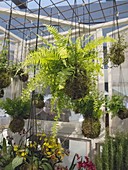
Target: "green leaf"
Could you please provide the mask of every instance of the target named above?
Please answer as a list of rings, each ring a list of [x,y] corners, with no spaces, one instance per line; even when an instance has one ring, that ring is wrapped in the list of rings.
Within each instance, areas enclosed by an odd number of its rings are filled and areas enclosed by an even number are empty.
[[[12,163],[12,168],[15,169],[15,168],[23,163],[23,157],[16,156],[13,160]]]
[[[12,167],[12,162],[8,164],[4,169],[5,170],[14,170]]]
[[[47,166],[48,165],[43,164],[40,166],[44,169],[42,170],[49,170]]]
[[[48,168],[48,170],[53,170],[52,165],[51,167],[50,163],[45,162],[44,165],[46,165]]]
[[[7,139],[3,138],[3,148],[2,148],[4,156],[7,152],[7,149],[6,140]]]

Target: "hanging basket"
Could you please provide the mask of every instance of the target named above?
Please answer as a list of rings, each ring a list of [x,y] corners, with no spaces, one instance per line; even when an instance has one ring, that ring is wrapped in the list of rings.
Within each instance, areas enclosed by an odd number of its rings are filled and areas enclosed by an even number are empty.
[[[25,123],[23,118],[12,118],[14,119],[10,122],[9,126],[10,130],[14,133],[19,132],[19,133],[23,130],[24,126]]]
[[[96,119],[88,117],[87,118],[86,117],[82,123],[82,133],[85,137],[89,138],[93,138],[91,139],[96,138],[100,135],[100,133],[101,125],[99,119]]]
[[[25,73],[23,69],[20,69],[17,74],[19,77],[19,78],[22,82],[26,82],[28,79],[29,78],[28,73]]]
[[[124,108],[126,109],[119,110],[117,114],[118,117],[122,120],[128,118],[128,109]]]
[[[118,40],[117,42],[113,43],[111,47],[110,48],[110,52],[109,57],[110,55],[110,60],[114,65],[118,66],[122,64],[125,60],[125,55],[124,51],[127,47],[122,40]]]
[[[4,71],[6,72],[2,71],[0,73],[0,89],[8,87],[11,83],[11,77],[8,72]]]
[[[4,94],[4,90],[2,89],[0,89],[0,98],[3,98]]]
[[[36,108],[42,109],[45,105],[44,100],[44,96],[41,94],[35,94],[34,97],[34,104]]]
[[[89,87],[89,80],[86,74],[86,72],[83,73],[85,74],[79,72],[77,75],[78,76],[73,76],[69,77],[69,78],[66,82],[64,90],[67,96],[68,95],[71,99],[76,100],[74,99],[79,99],[85,97],[88,93],[89,89],[88,91]]]

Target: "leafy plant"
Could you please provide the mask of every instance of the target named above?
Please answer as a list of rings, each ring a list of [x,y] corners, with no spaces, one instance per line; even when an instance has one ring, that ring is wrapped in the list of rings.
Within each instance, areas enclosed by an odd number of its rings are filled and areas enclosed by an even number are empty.
[[[37,106],[35,107],[40,109],[43,108],[45,104],[44,101],[44,96],[41,94],[36,93],[38,94],[34,94],[33,98],[34,102],[34,105]]]
[[[1,100],[0,103],[0,107],[5,110],[7,114],[13,117],[20,117],[24,118],[28,116],[29,116],[31,105],[30,100],[25,101],[21,101],[23,100],[19,97],[13,99],[7,98],[5,99],[7,100]]]
[[[2,146],[2,148],[0,160],[0,169],[9,170],[32,170],[30,169],[39,170],[53,170],[55,165],[63,160],[64,154],[64,150],[61,145],[58,141],[58,139],[50,135],[47,135],[44,133],[36,135],[36,138],[31,141],[30,137],[29,140],[29,141],[25,143],[19,143],[19,145],[12,144],[12,141],[8,147],[7,148],[5,138]],[[6,161],[6,157],[7,155],[7,159]]]
[[[112,117],[118,116],[119,118],[124,119],[128,118],[128,110],[125,105],[124,102],[125,97],[123,96],[117,95],[113,95],[111,99],[109,100],[107,100],[107,106],[109,110],[112,114]]]
[[[103,113],[102,109],[101,108],[101,107],[104,103],[105,102],[104,97],[103,95],[98,93],[96,89],[94,91],[90,92],[91,93],[80,100],[75,102],[74,105],[77,107],[74,109],[78,109],[79,113],[81,113],[82,114],[84,118],[91,117],[97,119],[99,119]]]
[[[128,155],[126,151],[128,148],[128,144],[127,146],[128,140],[128,136],[127,134],[119,133],[117,134],[116,134],[114,138],[110,137],[106,137],[106,138],[103,144],[102,148],[102,152],[96,155],[96,162],[95,160],[96,168],[98,170],[110,170],[127,169],[128,167]]]
[[[104,38],[104,37],[90,41],[84,46],[83,45],[88,39],[85,40],[84,36],[77,38],[75,42],[72,41],[70,31],[67,36],[63,36],[58,33],[57,29],[51,26],[47,26],[48,31],[54,36],[54,44],[47,41],[42,38],[43,46],[36,51],[30,52],[23,64],[23,67],[29,67],[29,71],[36,67],[38,69],[37,73],[29,82],[27,88],[23,90],[23,95],[24,100],[28,98],[30,94],[27,91],[31,92],[37,88],[42,87],[43,93],[49,86],[52,96],[52,109],[56,104],[56,111],[58,115],[54,118],[57,120],[60,116],[62,109],[67,108],[72,108],[74,100],[78,100],[86,96],[92,88],[96,85],[97,77],[100,73],[102,62],[98,55],[97,47],[105,42],[112,41],[114,40],[109,37]],[[99,62],[93,62],[98,61]],[[54,129],[56,132],[55,128]]]
[[[116,42],[114,42],[110,48],[110,52],[108,56],[109,56],[110,60],[113,64],[113,65],[118,66],[124,62],[125,60],[125,51],[127,47],[126,41],[125,43],[123,38],[119,38]]]

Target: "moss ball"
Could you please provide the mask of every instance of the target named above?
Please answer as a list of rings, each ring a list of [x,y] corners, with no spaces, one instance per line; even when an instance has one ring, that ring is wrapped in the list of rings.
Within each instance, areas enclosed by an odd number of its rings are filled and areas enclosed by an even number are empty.
[[[89,138],[93,138],[91,139],[96,138],[100,135],[100,133],[101,125],[99,120],[98,119],[90,118],[85,118],[83,122],[82,123],[82,133],[85,137]]]
[[[8,87],[11,83],[11,78],[8,72],[1,72],[0,75],[0,88],[4,88]]]
[[[24,119],[22,118],[12,118],[14,119],[10,122],[9,127],[10,129],[13,133],[20,132],[23,130],[24,126],[25,122],[24,124]]]
[[[78,76],[73,76],[69,77],[67,81],[66,82],[64,90],[66,95],[67,95],[72,99],[74,100],[79,99],[87,95],[89,90],[88,91],[89,87],[89,80],[86,74],[86,72],[84,73],[80,73],[80,72],[76,75]]]
[[[128,118],[128,109],[124,108],[126,109],[119,110],[118,115],[118,117],[122,120]]]

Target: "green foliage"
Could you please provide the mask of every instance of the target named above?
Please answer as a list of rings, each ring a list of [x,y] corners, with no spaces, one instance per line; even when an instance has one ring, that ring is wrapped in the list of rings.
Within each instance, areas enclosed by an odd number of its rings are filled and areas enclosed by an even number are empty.
[[[101,74],[102,59],[98,57],[97,47],[105,42],[113,41],[113,39],[109,37],[103,37],[90,41],[83,47],[83,45],[86,41],[85,36],[77,38],[75,42],[73,42],[71,37],[70,30],[67,36],[64,36],[58,33],[57,29],[51,26],[47,26],[48,31],[53,35],[54,39],[54,44],[47,41],[41,38],[44,44],[41,48],[39,48],[35,51],[30,52],[23,64],[23,67],[29,67],[29,71],[36,67],[38,69],[37,73],[34,78],[30,79],[30,81],[26,89],[24,89],[22,95],[25,100],[30,97],[30,92],[41,86],[43,91],[44,92],[47,87],[49,87],[52,95],[52,103],[54,107],[55,103],[57,108],[57,113],[60,114],[60,111],[65,108],[71,108],[73,100],[81,99],[91,91],[96,84],[98,74]]]
[[[117,116],[121,118],[122,119],[124,119],[128,117],[128,108],[127,110],[124,104],[124,101],[125,97],[123,96],[117,95],[113,95],[112,98],[107,100],[107,106],[109,110],[112,114],[112,117]]]
[[[3,48],[0,52],[0,70],[7,69],[8,67],[8,62],[7,64],[8,60],[8,58],[7,54],[8,56],[8,51],[7,47],[3,47]]]
[[[100,154],[96,156],[96,169],[99,170],[123,170],[128,169],[128,156],[127,152],[128,146],[128,134],[124,134],[120,133],[113,138],[111,137],[107,137],[104,142],[102,152]]]
[[[5,88],[11,84],[11,78],[8,72],[4,71],[1,71],[0,76],[0,88]]]
[[[12,99],[8,98],[5,98],[7,99],[3,101],[2,99],[0,102],[0,107],[5,110],[7,114],[13,117],[18,117],[27,118],[25,117],[29,116],[31,104],[30,105],[30,100],[24,101],[22,101],[20,97]]]
[[[22,157],[16,156],[12,161],[12,168],[14,169],[23,163],[24,158]]]
[[[102,109],[101,108],[101,107],[104,103],[105,102],[104,97],[103,95],[98,93],[96,89],[95,90],[95,91],[90,93],[90,94],[85,96],[85,97],[78,101],[74,102],[74,106],[75,110],[82,114],[85,118],[90,117],[97,119],[99,119],[103,113]]]
[[[114,64],[112,65],[118,66],[124,62],[125,60],[125,53],[124,53],[126,49],[128,46],[124,40],[123,38],[119,38],[119,40],[118,40],[112,44],[111,48],[110,46],[110,51],[109,55],[110,61]]]

